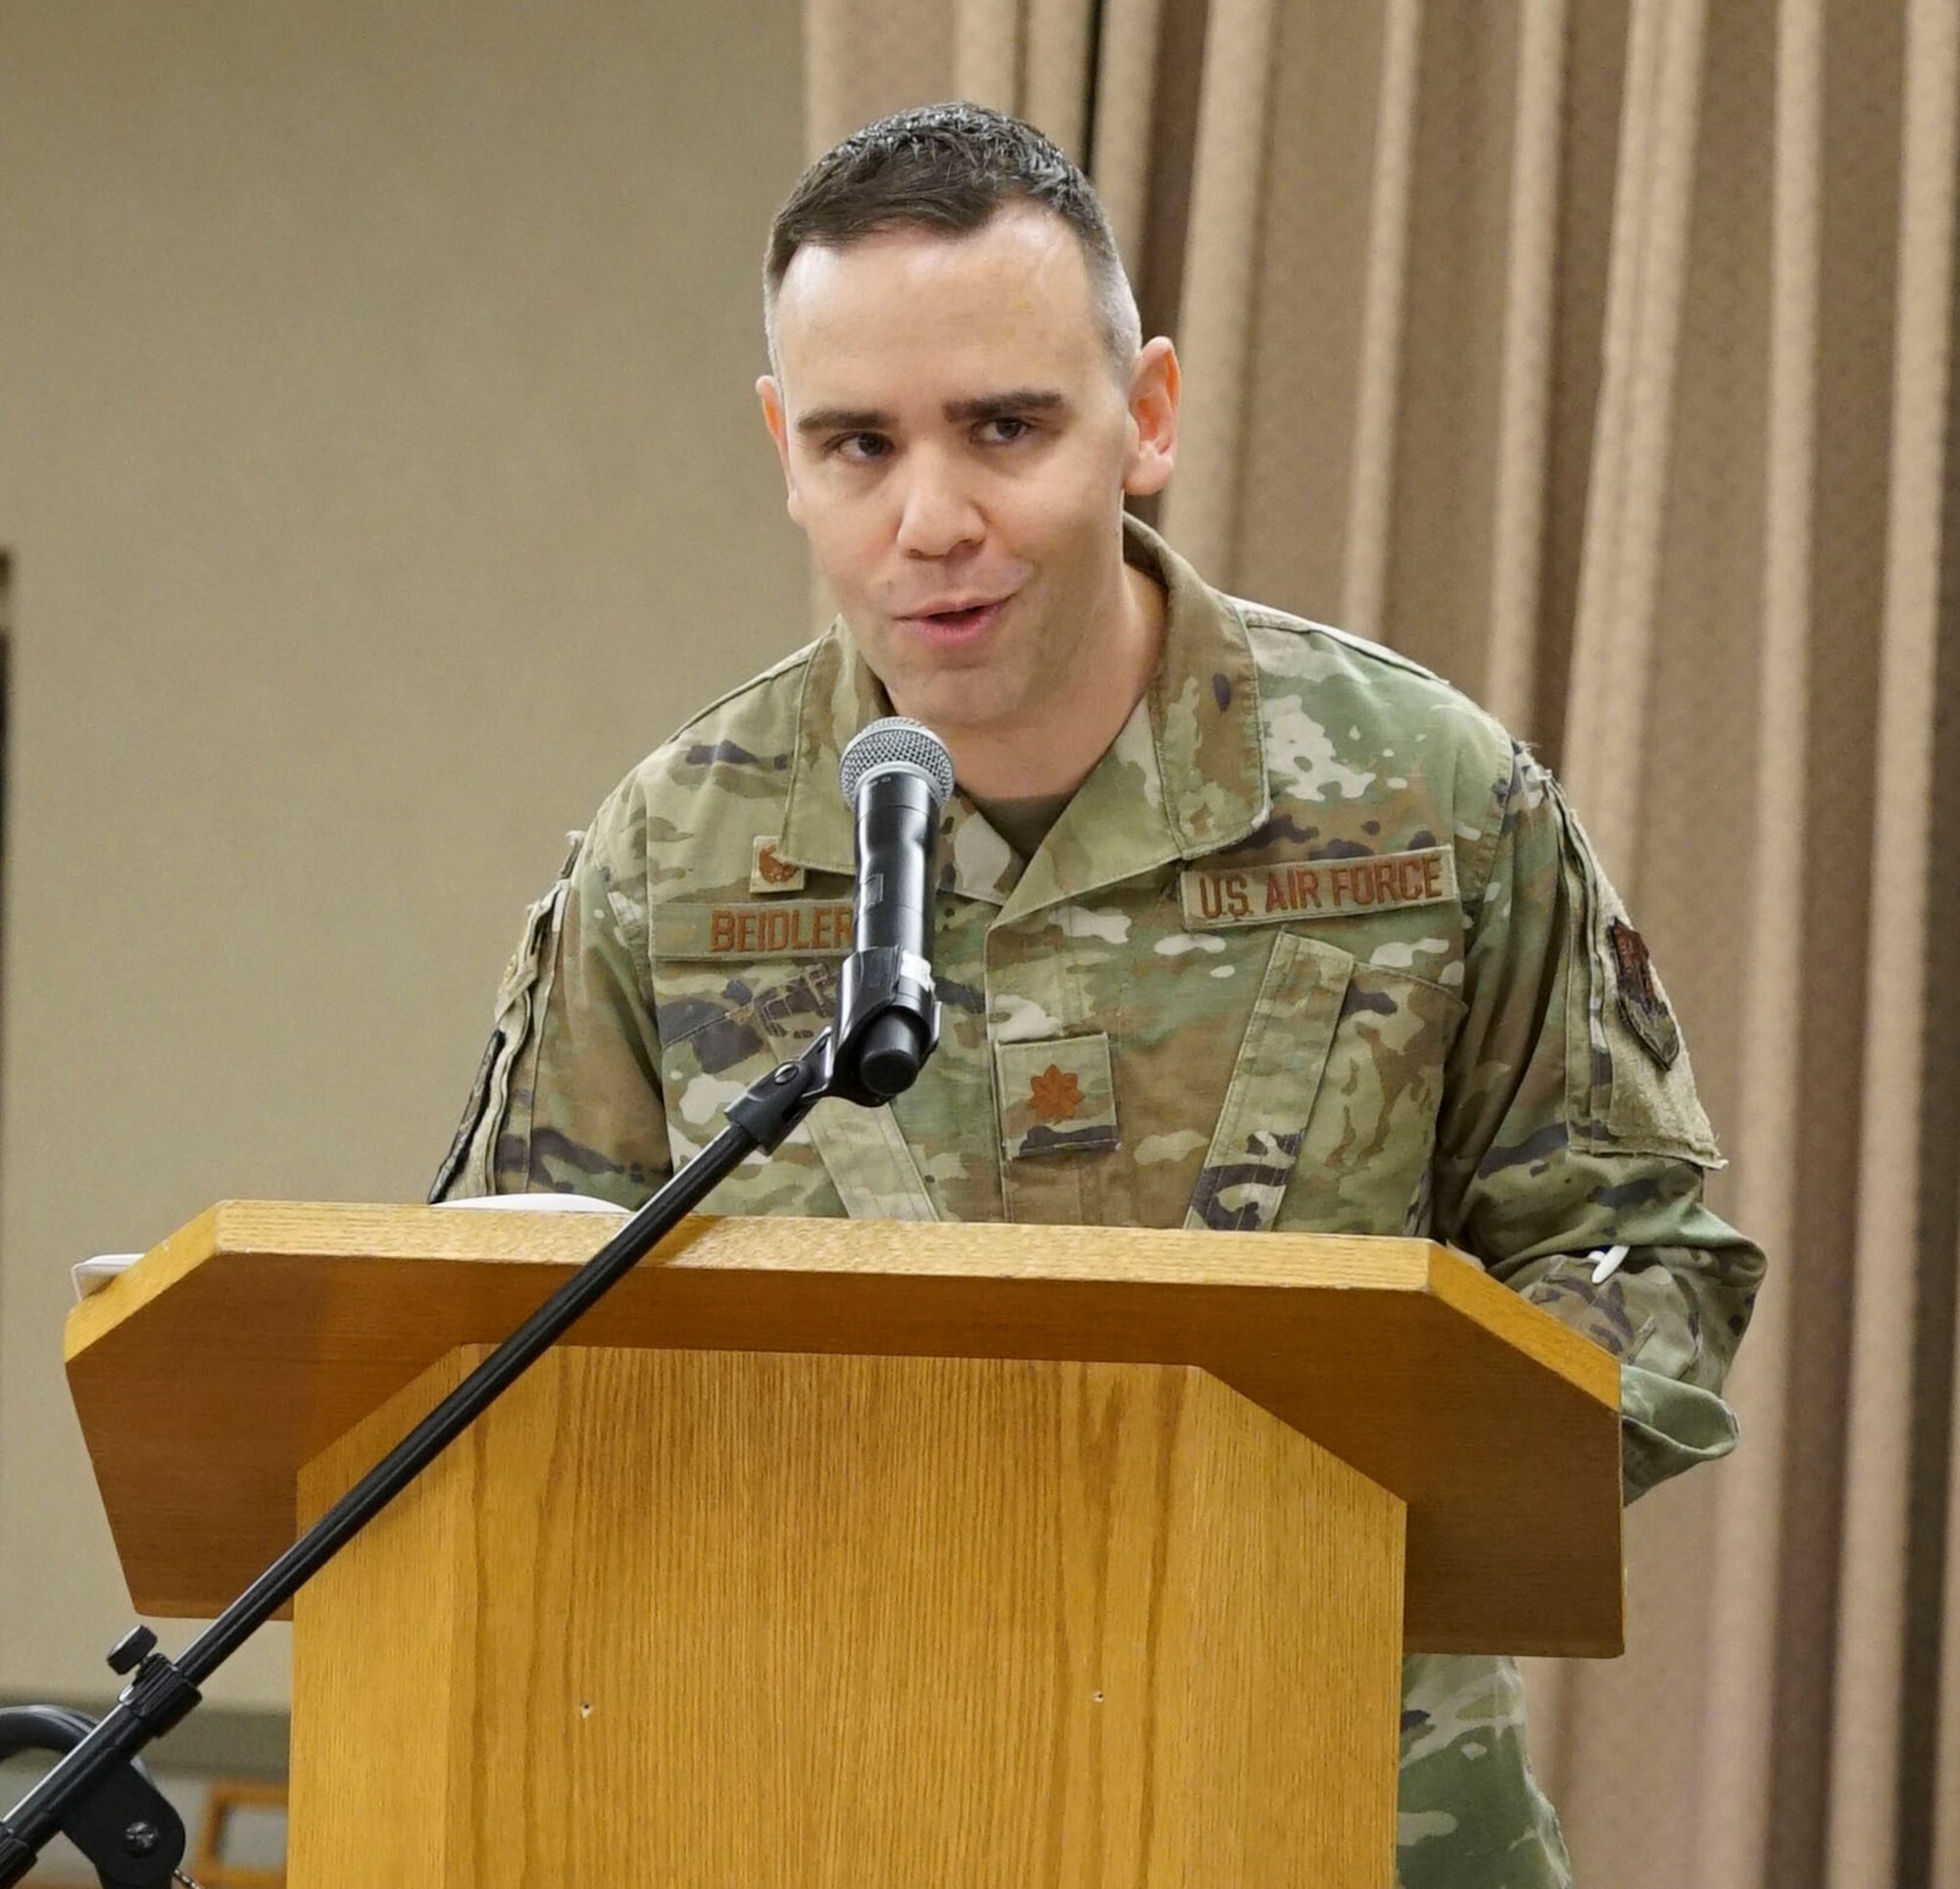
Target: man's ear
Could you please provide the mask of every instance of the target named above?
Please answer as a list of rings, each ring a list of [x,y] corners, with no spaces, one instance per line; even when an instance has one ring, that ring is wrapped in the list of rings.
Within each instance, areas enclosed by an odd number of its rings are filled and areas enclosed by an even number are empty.
[[[801,526],[803,522],[802,504],[790,459],[787,423],[779,383],[773,376],[766,374],[758,378],[756,386],[764,420],[775,446],[785,478],[787,490],[787,509],[792,519]]]
[[[1129,446],[1122,488],[1130,495],[1144,496],[1160,492],[1169,481],[1174,461],[1181,378],[1173,342],[1161,335],[1149,341],[1140,352],[1128,388]]]

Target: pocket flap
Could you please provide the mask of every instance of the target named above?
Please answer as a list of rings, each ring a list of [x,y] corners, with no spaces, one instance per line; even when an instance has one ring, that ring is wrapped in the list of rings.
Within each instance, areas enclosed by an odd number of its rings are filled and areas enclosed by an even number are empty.
[[[1354,962],[1350,955],[1323,942],[1289,932],[1277,933],[1228,1084],[1214,1133],[1187,1212],[1186,1228],[1261,1232],[1273,1226],[1295,1166],[1316,1097]]]

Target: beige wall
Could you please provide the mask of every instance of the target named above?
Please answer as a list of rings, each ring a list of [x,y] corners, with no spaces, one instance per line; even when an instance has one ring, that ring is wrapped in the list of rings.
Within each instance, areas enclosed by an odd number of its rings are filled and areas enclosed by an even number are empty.
[[[565,829],[690,708],[803,636],[802,557],[749,389],[760,353],[755,283],[766,218],[794,175],[802,142],[796,0],[721,0],[711,8],[593,0],[562,10],[505,0],[295,0],[159,6],[151,0],[9,0],[0,18],[0,539],[17,558],[13,741],[6,791],[4,1059],[0,1064],[0,1693],[106,1695],[100,1658],[128,1607],[57,1366],[69,1262],[93,1250],[144,1247],[220,1195],[419,1198],[460,1109],[521,908],[559,865]],[[284,1699],[286,1647],[275,1631],[214,1695],[249,1705]]]

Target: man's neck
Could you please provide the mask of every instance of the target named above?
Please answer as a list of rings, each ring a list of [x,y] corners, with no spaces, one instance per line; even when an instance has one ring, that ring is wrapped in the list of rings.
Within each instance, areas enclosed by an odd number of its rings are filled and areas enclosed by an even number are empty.
[[[1073,793],[1114,740],[1148,689],[1160,657],[1167,611],[1166,593],[1149,574],[1127,563],[1122,565],[1118,607],[1108,635],[1093,640],[1091,658],[1076,667],[1068,686],[1043,704],[1038,716],[1009,731],[945,730],[957,780],[968,793],[990,799],[1017,799]]]

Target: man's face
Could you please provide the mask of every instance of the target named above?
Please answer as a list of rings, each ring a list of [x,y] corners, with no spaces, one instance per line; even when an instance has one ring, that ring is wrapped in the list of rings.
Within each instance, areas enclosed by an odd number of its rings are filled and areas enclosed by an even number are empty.
[[[860,652],[899,707],[946,733],[1010,734],[1047,704],[1094,687],[1100,646],[1124,606],[1120,516],[1124,492],[1155,492],[1167,481],[1177,372],[1168,341],[1152,342],[1127,383],[1119,382],[1095,309],[1087,262],[1075,233],[1057,217],[1035,206],[1010,206],[971,235],[899,229],[836,249],[807,245],[794,257],[776,301],[779,376],[757,384],[788,478],[790,514],[803,527]]]

